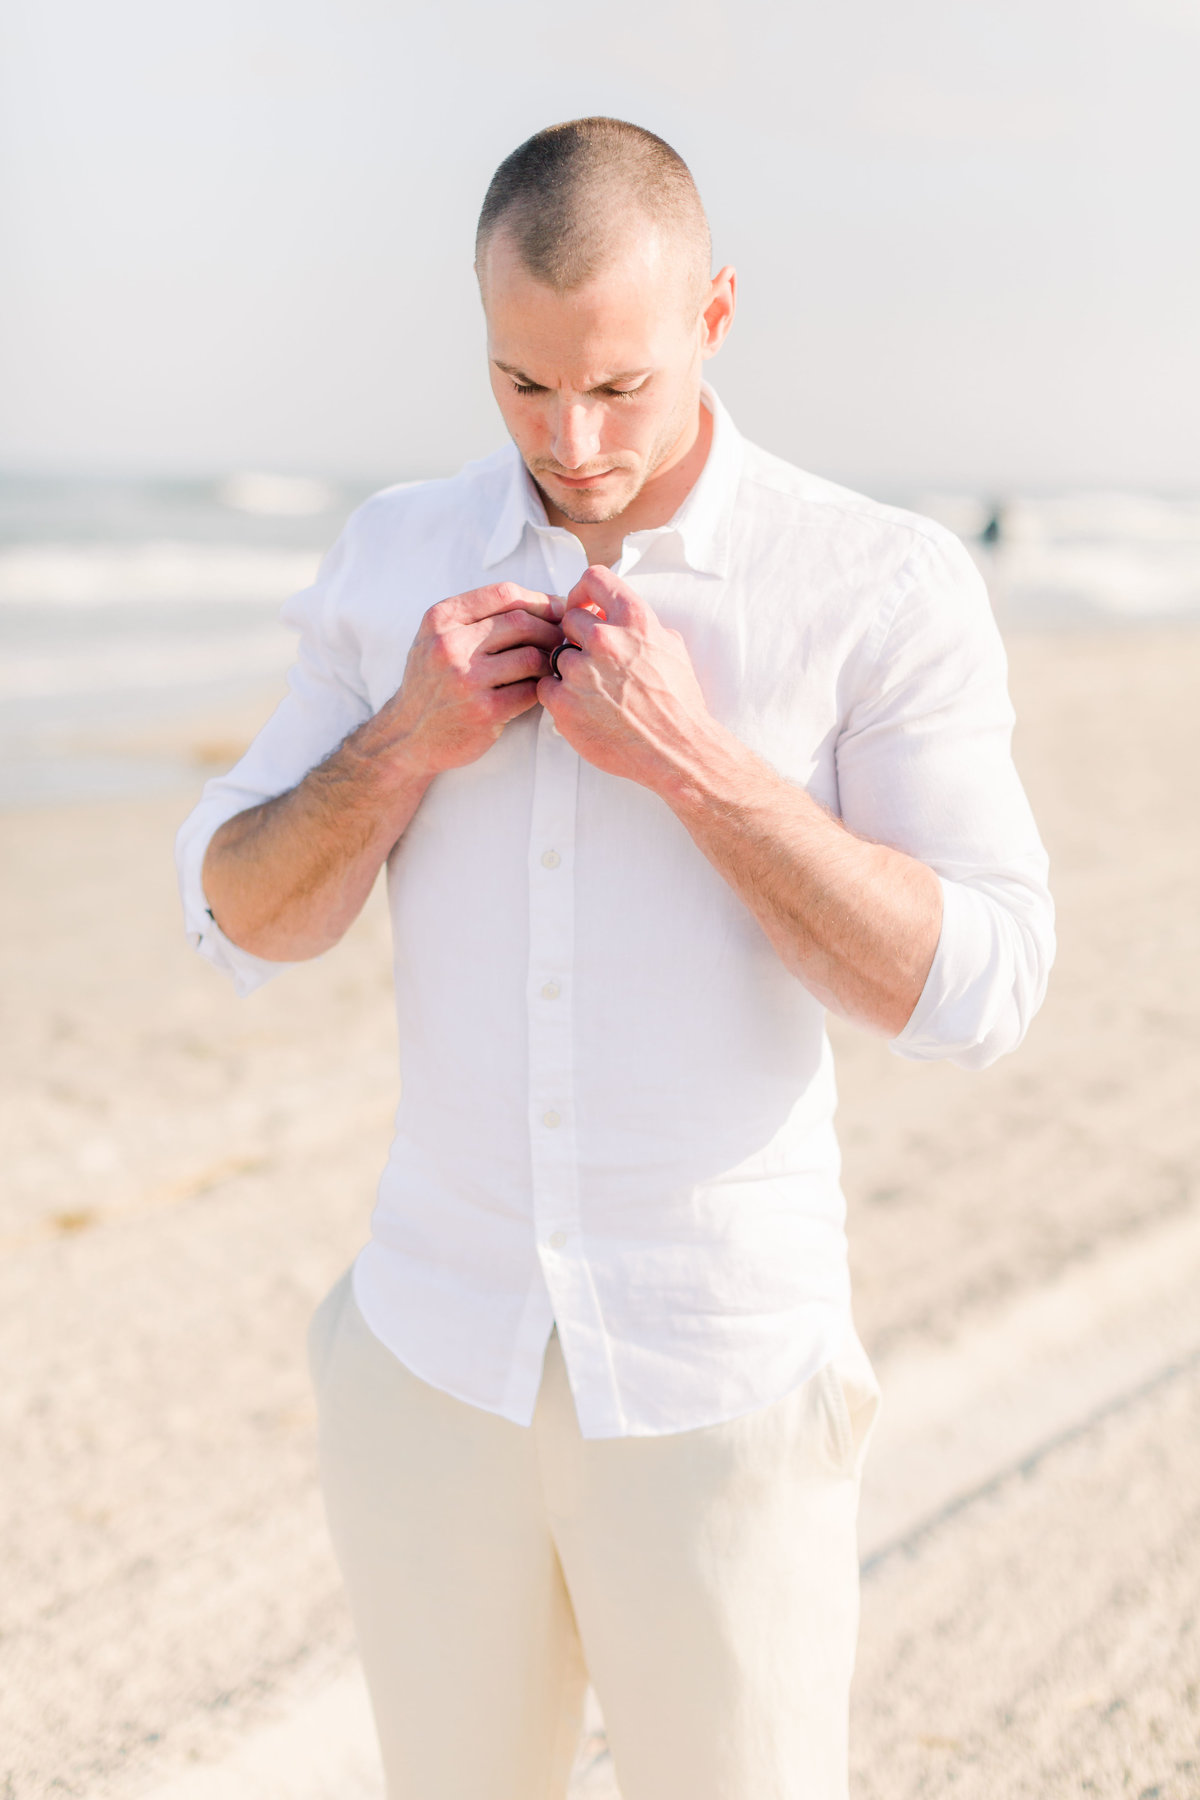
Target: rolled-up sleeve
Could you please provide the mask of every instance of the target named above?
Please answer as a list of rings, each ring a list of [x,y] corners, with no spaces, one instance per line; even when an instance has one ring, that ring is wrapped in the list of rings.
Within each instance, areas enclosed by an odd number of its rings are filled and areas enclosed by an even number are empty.
[[[372,713],[362,684],[356,647],[340,620],[339,595],[353,564],[354,519],[324,560],[313,585],[288,601],[282,611],[283,622],[299,632],[298,658],[289,672],[287,694],[239,762],[227,774],[207,782],[199,802],[180,829],[176,842],[176,859],[187,938],[203,958],[232,979],[238,992],[245,996],[291,965],[259,958],[240,948],[222,932],[208,904],[201,874],[209,842],[222,823],[253,806],[290,790]]]
[[[964,548],[948,535],[918,536],[853,677],[855,692],[837,748],[839,799],[844,822],[865,837],[898,848],[927,864],[939,877],[944,908],[938,945],[921,997],[903,1031],[890,1043],[895,1054],[915,1060],[947,1059],[967,1069],[982,1068],[1019,1044],[1044,997],[1055,948],[1053,906],[1047,885],[1048,861],[1010,751],[1014,717],[1008,693],[1006,658],[981,577]]]

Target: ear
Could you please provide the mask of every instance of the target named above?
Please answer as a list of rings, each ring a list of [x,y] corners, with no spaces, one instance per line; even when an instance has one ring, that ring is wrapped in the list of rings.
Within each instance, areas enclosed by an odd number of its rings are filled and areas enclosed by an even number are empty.
[[[707,359],[716,354],[724,340],[732,323],[736,306],[736,272],[732,266],[726,265],[712,279],[709,298],[702,313],[704,336],[701,355]]]

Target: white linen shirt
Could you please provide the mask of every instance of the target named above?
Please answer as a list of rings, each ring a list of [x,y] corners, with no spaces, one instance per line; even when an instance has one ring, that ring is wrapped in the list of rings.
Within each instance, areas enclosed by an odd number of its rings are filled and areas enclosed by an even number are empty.
[[[436,777],[388,862],[402,1081],[396,1133],[353,1283],[369,1327],[421,1379],[524,1426],[531,1422],[548,1334],[557,1325],[585,1437],[667,1433],[723,1421],[780,1399],[839,1351],[851,1318],[831,1058],[822,1007],[784,967],[756,921],[654,793],[583,762],[537,706],[472,765]],[[816,479],[745,443],[708,388],[715,433],[703,474],[669,525],[628,535],[617,571],[685,641],[711,712],[741,740],[863,836],[904,849],[940,875],[945,911],[935,959],[914,1014],[892,1047],[901,1056],[980,1067],[1017,1044],[1041,1001],[1054,947],[1045,855],[1012,761],[1004,654],[980,578],[960,542],[935,524]],[[421,617],[435,600],[502,580],[565,595],[585,569],[585,551],[569,530],[554,528],[511,445],[450,478],[380,492],[353,515],[311,586],[283,609],[301,637],[288,695],[231,774],[209,782],[178,843],[186,926],[193,945],[247,993],[283,968],[233,946],[212,919],[200,880],[205,848],[221,821],[294,785],[396,691]]]

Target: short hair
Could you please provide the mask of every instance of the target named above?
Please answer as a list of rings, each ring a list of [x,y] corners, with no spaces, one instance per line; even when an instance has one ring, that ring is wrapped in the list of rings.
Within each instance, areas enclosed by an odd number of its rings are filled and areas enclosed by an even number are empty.
[[[705,211],[688,165],[669,144],[648,130],[615,118],[590,117],[553,125],[535,134],[504,159],[493,176],[480,213],[476,236],[476,263],[481,272],[484,248],[500,225],[511,234],[523,264],[536,279],[561,292],[585,285],[615,254],[632,221],[639,218],[682,240],[705,283],[711,271],[711,240]]]

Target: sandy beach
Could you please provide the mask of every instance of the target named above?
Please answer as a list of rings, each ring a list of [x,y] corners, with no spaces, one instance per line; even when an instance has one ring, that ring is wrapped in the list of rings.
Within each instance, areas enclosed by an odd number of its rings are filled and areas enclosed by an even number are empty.
[[[3,1585],[0,1601],[0,1794],[130,1800],[190,1762],[218,1762],[248,1728],[352,1666],[352,1640],[320,1514],[302,1334],[311,1308],[363,1240],[396,1095],[387,933],[379,892],[340,949],[242,1003],[183,943],[170,841],[192,798],[184,786],[152,797],[0,813],[3,1104],[0,1287]],[[1200,1207],[1200,848],[1193,788],[1200,763],[1200,628],[1148,627],[1013,634],[1010,645],[1019,762],[1051,853],[1061,946],[1049,999],[1021,1052],[982,1075],[901,1063],[880,1045],[836,1028],[857,1324],[883,1375],[904,1356],[945,1345],[1066,1274],[1140,1243]],[[1024,1476],[1018,1471],[867,1574],[856,1703],[855,1791],[864,1800],[1076,1795],[1192,1800],[1200,1790],[1199,1374],[1183,1364],[1126,1411],[1081,1430]],[[237,709],[154,726],[155,738],[198,770],[233,755],[269,702],[266,692]]]

